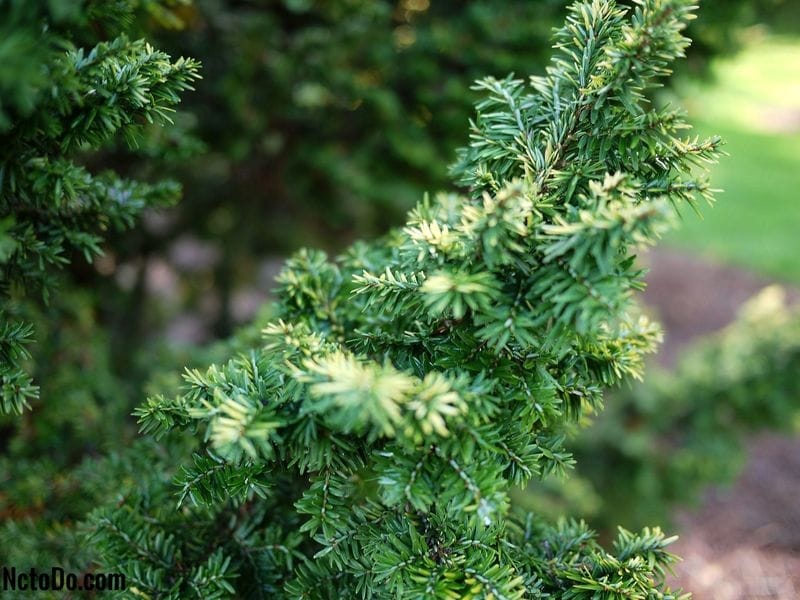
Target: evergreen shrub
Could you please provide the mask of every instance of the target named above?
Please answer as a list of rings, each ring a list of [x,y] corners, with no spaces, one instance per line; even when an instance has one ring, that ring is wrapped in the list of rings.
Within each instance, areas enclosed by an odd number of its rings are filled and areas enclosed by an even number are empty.
[[[638,311],[633,294],[643,285],[635,249],[654,241],[671,222],[675,208],[712,197],[703,170],[715,157],[720,140],[692,138],[680,110],[652,106],[646,94],[663,80],[689,43],[681,33],[693,16],[694,4],[685,0],[643,0],[626,9],[609,0],[575,3],[555,38],[557,52],[544,74],[527,80],[486,78],[476,85],[484,93],[472,126],[470,146],[462,151],[451,173],[465,194],[443,193],[424,200],[411,212],[405,226],[372,243],[359,242],[332,260],[319,251],[303,250],[290,259],[280,277],[275,318],[264,329],[264,345],[203,370],[188,369],[184,394],[152,397],[136,411],[143,431],[174,443],[196,435],[196,455],[180,467],[171,494],[152,483],[164,474],[142,473],[140,487],[93,513],[89,524],[102,569],[127,573],[134,594],[153,597],[428,598],[672,598],[663,576],[675,558],[665,549],[672,540],[656,528],[633,533],[621,529],[611,550],[604,550],[584,522],[564,521],[551,525],[535,514],[519,514],[509,502],[509,490],[544,474],[565,472],[573,463],[561,434],[564,423],[601,408],[603,388],[641,374],[644,355],[653,350],[661,333]]]

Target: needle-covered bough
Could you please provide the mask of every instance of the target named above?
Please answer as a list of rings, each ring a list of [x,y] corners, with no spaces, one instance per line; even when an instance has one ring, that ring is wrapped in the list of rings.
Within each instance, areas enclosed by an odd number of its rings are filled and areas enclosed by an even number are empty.
[[[139,591],[152,597],[187,597],[202,579],[204,597],[335,598],[672,598],[663,577],[674,557],[665,550],[670,541],[656,528],[636,534],[621,530],[611,550],[602,549],[583,523],[546,524],[536,515],[517,513],[509,501],[509,488],[570,466],[571,458],[557,433],[565,421],[601,408],[603,388],[641,374],[643,358],[659,342],[659,329],[638,313],[632,296],[643,284],[634,251],[656,240],[671,221],[676,207],[710,197],[703,166],[714,160],[719,140],[690,138],[681,111],[653,106],[650,94],[690,42],[680,34],[696,8],[688,0],[641,0],[626,9],[609,0],[575,3],[555,39],[556,54],[545,74],[528,80],[485,78],[468,148],[461,151],[452,173],[461,193],[439,194],[413,209],[405,226],[372,243],[357,243],[333,261],[318,251],[302,251],[289,260],[280,277],[276,319],[264,330],[264,347],[202,372],[188,371],[186,393],[176,398],[152,397],[137,412],[145,432],[163,435],[184,428],[198,433],[202,446],[176,479],[180,510],[156,505],[151,495],[129,496],[121,506],[96,512],[93,521],[105,568],[124,570]]]
[[[144,136],[145,124],[167,124],[182,96],[199,77],[199,63],[188,58],[175,60],[141,40],[130,40],[123,32],[144,3],[155,9],[159,3],[133,0],[66,2],[27,1],[23,2],[0,2],[0,415],[23,413],[40,395],[29,372],[30,344],[36,336],[31,306],[59,295],[57,272],[69,265],[73,257],[82,255],[89,262],[100,255],[109,231],[129,228],[146,208],[172,203],[180,196],[180,186],[167,180],[155,184],[122,177],[110,169],[97,174],[85,166],[90,151],[107,147],[116,139],[125,138],[132,147]],[[98,37],[100,30],[106,40],[84,49],[78,43]]]

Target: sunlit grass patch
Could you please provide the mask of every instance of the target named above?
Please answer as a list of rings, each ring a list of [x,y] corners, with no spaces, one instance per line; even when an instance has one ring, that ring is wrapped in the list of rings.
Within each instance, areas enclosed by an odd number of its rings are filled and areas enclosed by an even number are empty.
[[[728,153],[713,170],[712,183],[723,190],[714,209],[702,211],[702,219],[687,210],[682,227],[668,238],[669,243],[682,246],[716,258],[756,270],[770,277],[800,283],[800,39],[763,39],[755,41],[736,58],[716,64],[713,83],[688,85],[684,90],[684,100],[699,134],[720,134],[727,142],[725,149]]]

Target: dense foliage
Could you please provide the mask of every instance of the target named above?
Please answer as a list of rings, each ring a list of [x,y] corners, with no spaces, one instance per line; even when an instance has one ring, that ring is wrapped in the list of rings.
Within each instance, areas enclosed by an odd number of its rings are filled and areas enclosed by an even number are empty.
[[[371,244],[358,243],[333,261],[320,252],[303,250],[289,260],[279,279],[278,314],[264,330],[265,344],[225,363],[186,373],[187,392],[176,397],[154,396],[137,411],[144,431],[169,438],[182,430],[198,434],[197,454],[177,474],[178,511],[150,491],[134,490],[114,505],[96,510],[91,520],[102,567],[125,572],[139,594],[155,596],[340,597],[520,598],[527,597],[672,597],[662,580],[672,558],[664,548],[670,541],[659,531],[621,532],[611,552],[603,550],[583,523],[546,524],[534,515],[518,515],[509,507],[508,490],[546,473],[563,471],[573,462],[559,435],[564,423],[601,406],[603,388],[641,372],[643,355],[653,349],[660,332],[638,312],[632,294],[642,284],[634,249],[658,238],[675,207],[710,195],[702,167],[714,157],[718,141],[684,137],[685,124],[679,111],[652,107],[646,97],[689,43],[680,33],[692,16],[692,3],[679,0],[645,0],[630,11],[608,1],[575,4],[555,39],[558,51],[545,73],[528,81],[484,79],[470,146],[461,152],[452,173],[469,194],[441,194],[418,205],[402,228]]]
[[[22,293],[49,298],[53,288],[53,269],[68,264],[74,255],[82,255],[89,261],[101,252],[102,233],[109,229],[128,226],[145,207],[163,204],[177,198],[177,184],[166,182],[150,184],[124,179],[109,171],[92,173],[77,160],[79,152],[102,146],[116,136],[122,136],[133,146],[143,123],[164,122],[183,91],[197,78],[197,64],[191,60],[172,61],[142,40],[132,41],[122,34],[87,49],[76,47],[64,30],[103,25],[112,31],[131,17],[137,2],[90,3],[85,7],[71,7],[66,3],[13,3],[4,7],[2,29],[7,32],[0,47],[0,87],[5,91],[0,109],[0,131],[2,138],[0,165],[0,292],[4,301],[0,315],[0,377],[2,381],[1,413],[20,412],[37,393],[22,365],[33,330],[21,315],[17,300]]]
[[[96,153],[118,138],[152,148],[152,133],[169,120],[181,93],[197,78],[198,66],[193,60],[173,60],[144,41],[126,37],[145,14],[168,23],[172,11],[157,1],[0,1],[0,449],[0,517],[0,563],[12,564],[67,564],[66,557],[82,558],[81,570],[89,563],[85,555],[76,552],[71,524],[95,506],[81,488],[86,472],[71,472],[72,467],[108,448],[115,448],[135,434],[129,414],[136,389],[132,354],[127,355],[123,373],[112,365],[113,345],[109,332],[98,326],[103,311],[113,308],[114,298],[103,294],[103,288],[81,289],[93,275],[89,262],[99,256],[107,236],[131,225],[146,208],[174,202],[181,189],[174,181],[135,180],[94,164]]]
[[[670,208],[708,192],[692,165],[712,158],[717,142],[682,137],[682,115],[645,102],[686,43],[677,32],[689,21],[688,1],[618,2],[640,8],[626,17],[608,1],[574,8],[546,76],[524,81],[483,79],[471,93],[465,84],[480,75],[542,71],[550,52],[550,28],[562,19],[567,1],[450,3],[404,2],[229,2],[0,0],[0,368],[3,418],[0,422],[0,563],[24,566],[58,564],[79,573],[93,561],[128,574],[132,595],[155,597],[425,595],[432,597],[575,597],[637,593],[656,598],[671,558],[660,530],[621,534],[611,552],[602,549],[582,522],[549,523],[509,506],[509,490],[574,463],[564,446],[565,426],[600,408],[602,389],[641,371],[642,356],[658,338],[657,329],[639,318],[630,297],[642,282],[631,256],[639,243],[651,243],[669,220]],[[758,397],[743,397],[731,420],[743,419],[785,385],[796,337],[771,347],[765,333],[763,344],[735,346],[776,357],[760,371],[743,368],[715,388],[708,373],[615,396],[595,435],[575,444],[583,475],[612,497],[602,478],[635,485],[638,494],[612,500],[631,514],[710,477],[705,455],[715,439],[713,473],[730,468],[724,456],[736,437],[716,428],[728,391],[759,388]],[[358,243],[335,260],[310,250],[291,258],[280,278],[280,298],[264,346],[252,327],[231,343],[187,356],[140,352],[148,267],[172,251],[176,236],[209,236],[224,248],[213,282],[221,292],[219,333],[229,330],[231,290],[259,256],[317,238],[330,247],[359,232],[382,231],[426,188],[442,187],[476,93],[482,97],[470,147],[461,153],[453,175],[462,195],[440,195],[419,205],[404,227],[371,244]],[[733,26],[751,20],[763,3],[706,0],[691,63],[731,47]],[[131,403],[155,369],[216,360],[221,354],[234,360],[187,374],[187,394],[174,399],[175,376],[159,376],[148,385],[156,394],[138,412],[144,428],[160,437],[132,442]],[[618,414],[645,414],[654,440],[685,433],[684,461],[662,463],[648,450],[631,455],[640,440]],[[180,188],[160,176],[168,172],[186,180],[189,196],[181,209],[131,234],[105,239],[153,206],[174,202]],[[145,30],[172,54],[201,57],[207,84],[188,98],[193,116],[172,114],[179,95],[198,75],[194,60],[174,60],[136,39]],[[122,265],[137,272],[132,292],[120,293]],[[597,459],[622,452],[629,460],[618,470]],[[74,524],[99,505],[88,524],[90,546]],[[199,297],[213,296],[208,280],[193,273]],[[709,398],[698,411],[689,400],[696,384]],[[673,405],[661,426],[652,406]],[[94,268],[86,266],[103,247],[107,257]],[[770,426],[787,414],[781,409],[763,420]],[[712,349],[700,364],[718,368]]]

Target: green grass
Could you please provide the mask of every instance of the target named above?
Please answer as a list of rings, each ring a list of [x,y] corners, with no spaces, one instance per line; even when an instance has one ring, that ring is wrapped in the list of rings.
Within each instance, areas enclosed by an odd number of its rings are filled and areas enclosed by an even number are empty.
[[[666,238],[666,244],[682,247],[723,261],[752,269],[772,278],[800,284],[800,40],[771,40],[756,41],[735,59],[716,65],[714,85],[696,85],[684,91],[684,102],[700,135],[720,134],[726,142],[725,150],[728,154],[712,170],[712,185],[724,189],[713,208],[702,208],[702,218],[687,210],[680,228]]]

